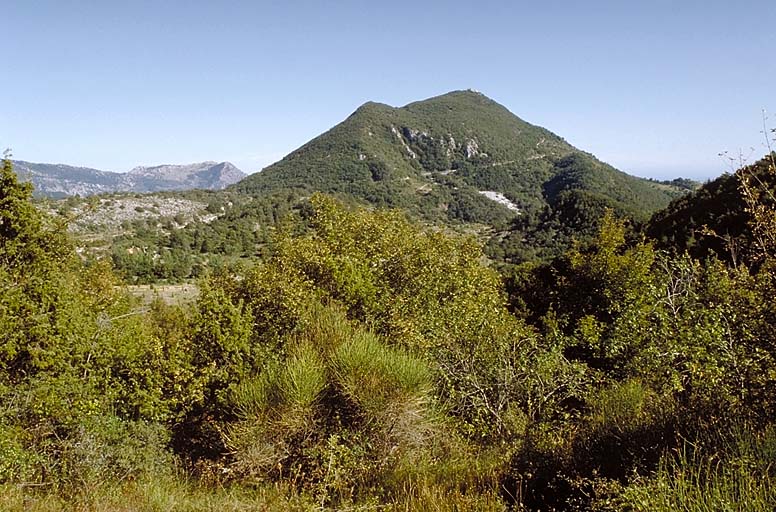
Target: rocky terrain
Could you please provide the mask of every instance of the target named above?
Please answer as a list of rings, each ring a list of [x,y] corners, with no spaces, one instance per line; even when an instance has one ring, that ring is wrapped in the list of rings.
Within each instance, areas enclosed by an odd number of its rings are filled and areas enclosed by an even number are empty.
[[[72,206],[61,203],[55,203],[48,208],[49,213],[54,213],[69,219],[68,229],[75,234],[98,233],[119,233],[124,231],[123,226],[138,221],[150,221],[158,223],[168,218],[172,228],[181,228],[193,221],[208,223],[217,218],[217,214],[208,212],[206,203],[182,198],[150,195],[134,197],[130,195],[124,196],[85,199]]]
[[[125,175],[126,179],[131,185],[132,191],[145,192],[172,190],[200,189],[219,190],[237,182],[244,178],[246,174],[229,162],[219,162],[209,161],[185,165],[163,165],[148,167],[140,166],[134,168]]]

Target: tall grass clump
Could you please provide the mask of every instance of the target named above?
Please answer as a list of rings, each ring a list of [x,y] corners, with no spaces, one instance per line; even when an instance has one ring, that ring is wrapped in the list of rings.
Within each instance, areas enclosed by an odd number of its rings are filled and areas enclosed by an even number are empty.
[[[622,508],[636,512],[657,512],[681,510],[692,512],[741,511],[754,512],[776,511],[776,429],[772,425],[761,432],[738,426],[731,432],[710,437],[705,443],[708,448],[700,444],[686,442],[677,452],[664,456],[656,473],[651,477],[638,480],[625,489],[619,501]]]
[[[392,406],[404,400],[413,401],[417,400],[422,401],[430,392],[432,388],[430,373],[423,362],[398,348],[388,346],[380,342],[374,334],[366,332],[357,335],[341,345],[334,355],[333,365],[337,381],[343,394],[351,400],[372,419],[376,419]]]
[[[316,349],[309,344],[302,344],[296,348],[287,360],[280,382],[284,399],[292,407],[304,409],[312,408],[324,390],[327,384],[324,365]]]

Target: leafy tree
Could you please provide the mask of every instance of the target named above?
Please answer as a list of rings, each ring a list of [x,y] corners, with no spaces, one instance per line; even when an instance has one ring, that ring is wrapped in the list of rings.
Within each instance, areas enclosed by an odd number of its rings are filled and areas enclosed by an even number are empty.
[[[108,473],[115,477],[123,459],[127,475],[140,474],[152,468],[151,462],[165,465],[165,430],[157,424],[144,429],[141,423],[168,419],[173,411],[174,381],[180,359],[176,347],[171,347],[143,321],[133,301],[118,288],[119,283],[105,264],[84,265],[71,248],[63,228],[33,208],[30,185],[18,183],[9,161],[5,161],[0,176],[0,283],[0,398],[6,406],[0,413],[0,446],[9,439],[21,463],[0,475],[1,481],[26,481],[48,485],[55,484],[64,492],[87,491]],[[151,458],[134,444],[144,437],[150,450],[159,452]],[[105,465],[97,462],[97,452],[103,452]],[[128,450],[133,450],[138,459],[127,458]]]

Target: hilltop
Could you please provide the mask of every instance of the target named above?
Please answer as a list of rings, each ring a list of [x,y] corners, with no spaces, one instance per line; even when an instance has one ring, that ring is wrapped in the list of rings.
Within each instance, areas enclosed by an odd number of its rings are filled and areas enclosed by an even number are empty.
[[[646,220],[650,214],[687,192],[682,187],[633,177],[576,148],[549,130],[526,122],[495,101],[478,92],[467,90],[452,92],[398,108],[375,102],[365,103],[341,123],[307,143],[281,160],[235,185],[234,190],[254,196],[289,190],[302,197],[318,190],[378,206],[399,207],[425,219],[473,223],[487,226],[512,248],[500,255],[508,258],[528,238],[533,245],[564,247],[574,233],[591,233],[604,208],[612,208],[621,215]],[[530,257],[525,253],[516,259]]]

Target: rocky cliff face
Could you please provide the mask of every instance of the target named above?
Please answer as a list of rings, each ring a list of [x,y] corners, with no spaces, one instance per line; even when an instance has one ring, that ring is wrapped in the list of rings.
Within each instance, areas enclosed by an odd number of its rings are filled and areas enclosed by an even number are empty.
[[[210,161],[183,165],[164,165],[148,167],[137,167],[126,173],[107,172],[95,169],[57,164],[35,163],[20,161],[13,161],[14,167],[17,173],[23,180],[32,181],[36,195],[55,197],[78,195],[82,196],[110,192],[149,192],[175,190],[202,189],[218,190],[242,180],[246,175],[231,163]]]

